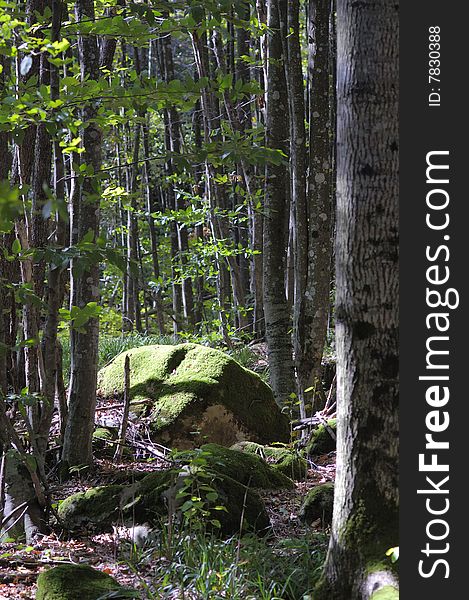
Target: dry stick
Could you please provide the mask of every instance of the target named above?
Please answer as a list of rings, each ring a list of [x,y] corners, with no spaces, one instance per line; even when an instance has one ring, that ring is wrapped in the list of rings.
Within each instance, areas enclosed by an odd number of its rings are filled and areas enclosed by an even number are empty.
[[[123,453],[127,429],[130,404],[130,358],[128,353],[125,358],[124,369],[124,409],[120,428],[118,441],[114,456],[114,460],[121,460]]]

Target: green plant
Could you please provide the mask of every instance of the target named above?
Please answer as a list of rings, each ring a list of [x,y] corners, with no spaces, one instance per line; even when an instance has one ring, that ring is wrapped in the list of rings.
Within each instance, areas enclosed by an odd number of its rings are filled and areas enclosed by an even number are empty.
[[[153,600],[162,600],[171,596],[207,600],[220,600],[228,598],[232,600],[302,600],[304,596],[311,593],[320,575],[327,547],[327,536],[323,534],[300,539],[292,538],[275,541],[270,543],[257,537],[237,536],[222,540],[198,531],[189,532],[184,528],[178,529],[169,537],[167,527],[162,527],[156,537],[153,545],[140,555],[140,563],[133,562],[131,568],[137,575],[140,567],[152,569],[152,589],[142,581],[147,597]]]

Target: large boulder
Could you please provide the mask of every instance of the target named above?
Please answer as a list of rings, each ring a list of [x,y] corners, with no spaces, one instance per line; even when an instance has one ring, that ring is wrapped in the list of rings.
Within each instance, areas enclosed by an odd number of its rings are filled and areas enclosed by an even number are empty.
[[[58,511],[59,519],[66,528],[91,527],[102,530],[110,530],[113,524],[139,524],[148,523],[157,528],[174,513],[182,519],[182,512],[188,511],[186,516],[193,515],[194,522],[203,530],[230,535],[237,533],[242,529],[263,534],[268,530],[270,523],[263,501],[253,488],[272,489],[291,489],[294,485],[291,479],[269,465],[259,457],[233,450],[214,444],[206,444],[199,450],[179,452],[180,469],[153,472],[131,485],[111,485],[94,488],[74,494],[60,503]],[[219,522],[219,526],[212,527],[214,522]]]
[[[137,591],[124,588],[114,579],[109,575],[86,565],[78,565],[64,564],[43,572],[38,577],[37,585],[36,600],[96,600],[115,591],[112,597],[139,598]],[[118,591],[122,591],[122,595],[117,595]]]
[[[129,350],[119,355],[99,372],[98,386],[100,394],[106,398],[123,394],[124,380],[124,362],[127,354],[130,358],[130,392],[132,401],[131,410],[138,415],[150,417],[153,434],[159,442],[181,449],[195,448],[205,442],[213,442],[227,447],[241,440],[250,440],[261,443],[276,441],[289,441],[289,422],[275,402],[271,389],[258,375],[243,367],[232,358],[220,351],[200,345],[187,343],[173,346],[169,345],[145,346]]]

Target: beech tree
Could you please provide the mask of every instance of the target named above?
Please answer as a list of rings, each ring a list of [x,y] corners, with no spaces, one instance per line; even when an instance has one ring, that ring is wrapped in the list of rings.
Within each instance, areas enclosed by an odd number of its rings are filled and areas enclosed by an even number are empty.
[[[96,316],[91,316],[84,325],[83,331],[71,329],[71,367],[68,403],[68,416],[64,439],[62,458],[65,467],[88,464],[92,461],[91,441],[94,424],[94,411],[96,403],[97,362],[99,324]],[[76,197],[73,201],[76,207],[72,214],[71,230],[78,241],[96,242],[99,232],[99,174],[102,158],[102,131],[95,121],[97,114],[97,107],[89,102],[83,109],[83,121],[87,121],[87,126],[83,131],[83,163],[89,167],[88,176],[79,178],[76,172],[75,192]],[[86,260],[85,265],[72,264],[72,282],[71,305],[83,308],[91,303],[99,303],[99,262]],[[82,81],[88,78],[97,82],[100,76],[99,49],[96,36],[79,35],[78,39],[79,57]],[[75,5],[77,23],[87,20],[93,21],[95,16],[93,0],[78,0]]]
[[[285,290],[285,277],[288,242],[287,234],[290,211],[289,193],[290,183],[286,160],[278,164],[267,164],[265,174],[266,183],[264,209],[263,265],[264,279],[263,287],[265,322],[270,370],[270,380],[275,396],[280,403],[284,403],[295,390],[292,352],[291,329],[291,314]],[[287,156],[289,133],[288,115],[289,107],[284,63],[287,59],[285,46],[282,41],[286,34],[287,1],[281,0],[269,0],[267,7],[267,22],[269,29],[267,49],[266,132],[266,145],[270,148],[280,150]]]
[[[336,319],[338,384],[337,415],[338,419],[337,466],[332,533],[322,581],[317,593],[317,599],[338,600],[368,599],[377,590],[387,585],[396,586],[395,576],[384,567],[386,550],[398,544],[398,353],[399,279],[398,266],[398,101],[399,79],[398,43],[398,11],[395,3],[385,0],[374,3],[356,3],[349,0],[339,0],[337,4],[337,26],[338,60],[337,83],[338,105],[337,158]]]

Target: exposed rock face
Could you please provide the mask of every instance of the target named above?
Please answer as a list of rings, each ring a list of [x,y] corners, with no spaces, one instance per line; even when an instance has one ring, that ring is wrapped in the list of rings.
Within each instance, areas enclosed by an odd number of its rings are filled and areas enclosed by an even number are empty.
[[[229,356],[217,350],[196,344],[182,344],[177,346],[166,345],[144,346],[130,350],[119,355],[99,372],[98,387],[104,398],[122,394],[124,378],[123,374],[125,355],[130,355],[132,411],[138,415],[150,417],[152,430],[156,441],[181,449],[195,448],[206,442],[213,442],[225,446],[229,446],[239,441],[250,440],[262,443],[277,441],[289,441],[289,421],[276,404],[271,390],[258,375],[244,368]]]
[[[87,565],[77,565],[65,564],[45,571],[39,575],[37,585],[36,600],[95,600],[113,591],[126,591],[126,598],[138,598],[137,591],[132,595],[129,590],[122,587],[110,576]]]

